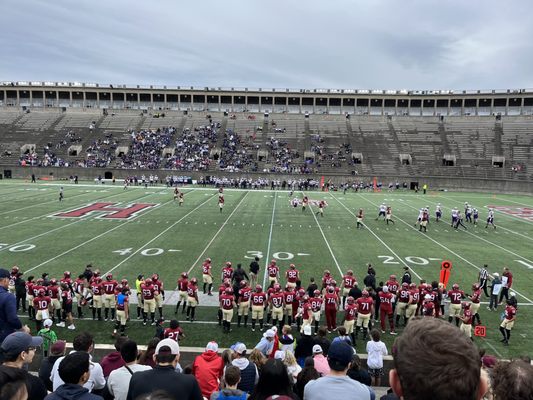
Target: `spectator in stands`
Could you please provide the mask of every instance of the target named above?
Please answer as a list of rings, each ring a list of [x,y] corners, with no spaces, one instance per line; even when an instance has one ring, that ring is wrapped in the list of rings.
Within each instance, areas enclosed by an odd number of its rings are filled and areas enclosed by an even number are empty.
[[[372,380],[369,374],[366,369],[362,368],[360,359],[358,355],[354,354],[351,362],[349,370],[348,369],[347,374],[350,378],[360,382],[361,383],[370,386],[372,382]]]
[[[371,393],[368,387],[348,377],[347,373],[354,353],[353,348],[344,342],[337,342],[332,344],[329,350],[327,359],[331,370],[330,374],[308,383],[305,387],[303,400],[320,400],[325,398],[353,400],[370,400]]]
[[[53,387],[52,382],[50,378],[53,366],[56,360],[65,355],[66,346],[66,342],[62,340],[59,340],[50,346],[50,356],[46,357],[41,361],[41,365],[39,369],[39,377],[46,387],[48,391],[53,391]]]
[[[150,366],[150,367],[154,368],[156,364],[153,357],[155,353],[155,350],[161,339],[154,337],[149,342],[146,349],[141,355],[139,359],[139,364],[144,365]]]
[[[247,393],[242,391],[238,389],[238,383],[241,381],[240,370],[238,367],[232,366],[228,366],[225,371],[223,379],[224,383],[224,388],[219,391],[213,392],[210,398],[212,400],[217,400],[232,399],[236,400],[240,399],[245,400],[247,399]]]
[[[254,348],[250,354],[249,361],[253,363],[257,368],[260,374],[262,368],[266,362],[267,359],[258,348]]]
[[[272,329],[268,329],[263,335],[260,341],[255,347],[257,349],[266,357],[270,356],[272,352],[274,344],[275,333]]]
[[[312,349],[315,369],[318,371],[321,376],[325,376],[329,374],[330,372],[330,368],[327,360],[323,353],[323,351],[320,345],[316,344],[315,344]]]
[[[3,359],[3,366],[24,371],[28,395],[28,400],[41,400],[47,395],[47,391],[43,382],[37,377],[27,372],[28,365],[32,363],[37,347],[41,346],[43,341],[41,337],[33,337],[25,332],[14,332],[5,338],[0,347],[0,352]]]
[[[125,363],[125,365],[111,372],[107,381],[107,393],[114,397],[115,400],[126,400],[130,379],[135,372],[149,370],[153,368],[143,365],[137,363],[138,350],[136,342],[131,340],[127,340],[121,345],[120,352],[121,357]]]
[[[301,372],[302,368],[297,362],[295,357],[293,353],[289,351],[283,351],[284,355],[283,360],[282,360],[287,368],[288,373],[291,378],[291,382],[295,385],[297,377],[300,372]]]
[[[533,365],[524,361],[519,359],[508,362],[502,361],[498,362],[494,368],[492,376],[492,390],[494,400],[506,399],[521,400],[529,400],[533,398]]]
[[[91,356],[89,355],[91,362],[90,376],[83,386],[91,392],[94,391],[99,391],[103,389],[105,385],[105,379],[103,375],[103,371],[101,365],[98,363],[93,362]],[[77,352],[91,353],[94,348],[94,340],[92,335],[86,331],[76,336],[73,341],[73,350],[70,354]],[[59,373],[59,367],[62,361],[66,357],[62,357],[57,359],[52,369],[51,376],[54,391],[61,385],[64,383]]]
[[[107,379],[111,372],[115,370],[124,366],[125,364],[120,351],[122,346],[127,340],[127,338],[123,336],[120,336],[116,338],[114,345],[116,351],[109,353],[105,356],[103,358],[100,363],[103,371],[104,377]]]
[[[324,356],[327,356],[329,348],[332,342],[328,339],[327,334],[327,329],[324,325],[318,329],[317,334],[317,335],[314,339],[314,344],[319,344],[322,349]]]
[[[180,354],[180,349],[178,343],[172,339],[165,339],[159,342],[155,350],[154,358],[157,364],[155,368],[151,370],[136,372],[131,378],[128,389],[127,400],[132,400],[157,390],[162,390],[168,393],[172,399],[202,400],[202,396],[199,385],[194,376],[178,373],[174,370],[178,363]]]
[[[392,349],[394,367],[389,374],[389,380],[394,393],[404,399],[430,399],[434,400],[447,399],[481,399],[487,390],[487,384],[486,377],[482,376],[480,371],[481,365],[478,352],[473,342],[455,326],[437,318],[431,318],[413,317],[409,322],[401,336],[396,339]],[[452,379],[454,384],[450,385]]]
[[[250,400],[264,400],[274,395],[283,396],[287,396],[293,399],[298,399],[298,397],[293,393],[291,381],[286,368],[282,361],[278,359],[269,359],[262,368],[258,383],[254,391],[250,397]]]
[[[256,365],[248,360],[246,356],[247,349],[244,343],[237,343],[233,349],[234,358],[231,364],[236,367],[240,369],[240,381],[237,386],[237,388],[245,392],[250,393],[252,392],[259,379],[259,372]]]
[[[314,367],[314,361],[312,357],[307,357],[305,360],[304,367],[298,375],[296,381],[295,390],[300,399],[303,399],[304,389],[306,385],[309,381],[314,380],[320,378],[320,374],[318,372]]]
[[[28,400],[28,391],[26,383],[26,374],[24,370],[3,366],[0,366],[0,399],[5,400]]]
[[[306,358],[313,355],[313,346],[314,344],[313,339],[311,336],[312,330],[310,325],[306,325],[304,328],[301,336],[297,343],[295,350],[295,356],[300,366],[303,366]]]
[[[101,396],[90,393],[88,389],[84,386],[89,379],[90,375],[90,355],[85,352],[75,352],[68,355],[62,360],[58,370],[59,375],[63,382],[55,391],[46,397],[46,400],[104,400]]]
[[[224,368],[224,363],[221,357],[217,354],[218,350],[218,343],[212,341],[207,344],[204,352],[195,358],[192,368],[192,372],[199,384],[202,395],[206,398],[210,398],[211,394],[219,388],[221,377],[222,379]]]

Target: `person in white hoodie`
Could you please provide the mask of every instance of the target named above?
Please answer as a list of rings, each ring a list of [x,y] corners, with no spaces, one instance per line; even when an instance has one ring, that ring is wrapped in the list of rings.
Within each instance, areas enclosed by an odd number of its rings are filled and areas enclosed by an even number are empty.
[[[245,344],[239,342],[231,347],[234,353],[234,358],[232,362],[232,365],[239,368],[241,373],[241,378],[237,386],[238,389],[248,393],[252,393],[259,379],[259,374],[256,365],[248,360],[246,356],[247,349]]]

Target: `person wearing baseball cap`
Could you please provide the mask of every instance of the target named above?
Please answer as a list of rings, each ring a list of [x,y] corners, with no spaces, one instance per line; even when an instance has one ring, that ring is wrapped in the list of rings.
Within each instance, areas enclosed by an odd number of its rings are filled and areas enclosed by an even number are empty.
[[[261,339],[257,345],[254,347],[259,350],[260,350],[262,354],[266,357],[269,357],[273,349],[274,345],[275,332],[271,328],[264,333]]]
[[[318,344],[315,344],[312,349],[314,364],[315,369],[319,372],[321,376],[325,376],[330,374],[330,368],[327,360],[323,353],[322,347]]]
[[[17,315],[16,298],[13,294],[8,292],[9,281],[11,274],[7,269],[0,268],[0,343],[10,334],[18,330],[29,333],[29,328],[25,325],[23,326]]]
[[[14,332],[7,336],[0,345],[0,352],[2,355],[3,361],[2,365],[12,368],[19,369],[25,371],[26,377],[26,384],[28,392],[28,400],[41,400],[47,395],[47,391],[43,382],[36,376],[30,374],[26,371],[27,365],[31,364],[35,355],[37,348],[42,345],[43,341],[42,337],[34,337],[25,332]]]
[[[304,400],[321,400],[325,398],[341,398],[347,400],[370,400],[371,396],[370,388],[350,378],[346,375],[354,353],[352,347],[345,342],[333,342],[329,349],[327,359],[330,369],[329,375],[308,382],[304,389]]]
[[[52,382],[50,378],[53,366],[57,360],[65,355],[66,346],[66,342],[62,340],[58,340],[50,346],[49,356],[44,358],[41,363],[39,370],[39,377],[45,384],[48,391],[53,391],[53,386]]]
[[[224,362],[218,354],[218,344],[212,340],[206,346],[204,353],[196,357],[192,366],[192,373],[196,378],[200,387],[203,396],[209,399],[212,393],[218,390],[220,380],[223,376],[224,368]]]
[[[178,343],[172,339],[168,338],[160,341],[157,346],[153,357],[156,364],[153,370],[142,371],[136,372],[131,378],[126,399],[131,400],[135,399],[143,395],[149,394],[157,390],[161,390],[166,391],[171,398],[179,399],[202,400],[202,394],[199,386],[194,376],[177,373],[175,369],[180,357],[180,348]]]
[[[252,393],[254,388],[257,383],[259,378],[259,374],[255,363],[251,362],[246,358],[247,348],[244,343],[237,342],[237,343],[230,347],[233,351],[233,356],[232,365],[239,368],[240,372],[240,380],[237,386],[238,389],[248,393]]]

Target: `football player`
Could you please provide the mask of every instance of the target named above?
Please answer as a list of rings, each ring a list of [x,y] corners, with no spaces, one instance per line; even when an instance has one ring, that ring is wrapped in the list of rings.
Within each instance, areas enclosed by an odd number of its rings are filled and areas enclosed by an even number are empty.
[[[255,292],[251,295],[252,311],[252,331],[255,331],[256,321],[260,320],[259,321],[261,332],[263,329],[263,324],[264,310],[267,300],[266,294],[263,291],[261,285],[256,285]]]
[[[507,300],[507,304],[504,313],[504,318],[501,324],[499,329],[502,334],[504,338],[500,341],[506,346],[509,344],[509,340],[511,335],[511,331],[514,326],[514,323],[516,319],[516,314],[517,312],[516,307],[511,300]]]
[[[197,278],[192,278],[189,283],[187,290],[187,300],[188,304],[187,311],[187,318],[190,322],[194,322],[195,312],[196,307],[199,303],[198,295]]]
[[[494,212],[493,208],[489,208],[488,217],[487,215],[487,220],[485,228],[488,228],[489,224],[490,225],[495,229],[496,229],[496,225],[494,223]]]
[[[439,202],[436,206],[435,214],[436,218],[436,222],[439,222],[442,217],[442,210],[441,205]]]
[[[154,326],[156,325],[155,320],[155,313],[156,305],[155,296],[159,293],[155,289],[151,278],[147,278],[141,286],[142,294],[144,303],[143,316],[143,325],[147,325],[148,312],[150,313],[151,325]]]
[[[163,319],[163,303],[165,299],[165,295],[163,282],[160,279],[159,275],[156,273],[152,275],[152,282],[154,286],[154,289],[157,293],[156,297],[155,295],[156,306],[158,310],[160,317],[160,319]]]
[[[189,283],[188,278],[188,273],[183,271],[180,277],[177,282],[178,296],[178,301],[176,305],[175,312],[176,315],[177,313],[182,301],[183,301],[182,314],[185,313],[187,301],[187,288]]]
[[[357,229],[361,229],[364,228],[363,220],[364,218],[364,212],[362,208],[360,208],[357,214],[356,219],[356,225]]]
[[[34,286],[34,281],[33,283],[34,276],[29,276],[26,281],[25,285],[26,291],[26,297],[28,309],[28,315],[30,320],[34,320],[35,318],[35,310],[33,306],[34,292],[33,288]]]
[[[223,281],[226,279],[230,279],[231,282],[233,276],[234,270],[232,266],[232,263],[228,261],[228,263],[227,261],[222,269],[221,276],[221,281]]]
[[[37,295],[34,299],[33,304],[34,308],[37,310],[35,320],[36,318],[36,323],[37,331],[41,330],[43,321],[49,318],[49,311],[51,302],[51,298],[46,295],[46,291],[44,288],[40,288]]]
[[[52,320],[57,326],[61,326],[58,324],[61,323],[61,291],[56,279],[52,278],[50,282],[49,286],[46,287],[47,294],[51,299],[51,312]]]
[[[471,306],[469,302],[462,302],[461,307],[463,311],[463,313],[459,318],[461,319],[460,330],[463,332],[472,340],[472,328],[473,316],[471,310]]]
[[[381,332],[385,334],[385,318],[388,318],[390,331],[390,335],[396,335],[394,324],[393,311],[392,305],[394,296],[389,292],[389,288],[385,285],[382,289],[378,294],[380,301],[380,312]]]
[[[118,282],[114,279],[112,274],[108,273],[105,280],[102,285],[104,293],[103,297],[104,313],[104,317],[105,321],[109,321],[109,313],[111,310],[111,320],[115,320],[115,292],[117,285],[118,287]]]
[[[268,267],[267,266],[268,280],[269,284],[274,283],[278,283],[279,281],[279,267],[278,267],[275,259],[272,259]]]
[[[411,317],[415,316],[415,315],[420,304],[421,304],[420,299],[420,292],[415,283],[411,283],[409,286],[409,290],[410,294],[409,301],[405,314],[406,319],[405,323],[406,325]]]
[[[296,284],[299,279],[299,271],[296,269],[295,264],[290,264],[289,268],[286,272],[286,278],[287,282],[286,286],[288,287],[295,288]]]
[[[221,194],[220,194],[218,199],[218,203],[220,212],[221,214],[224,206],[224,196]]]
[[[322,218],[324,215],[325,201],[323,200],[321,200],[318,205],[318,210],[315,214],[317,215],[320,214]]]
[[[250,305],[250,300],[252,293],[251,289],[248,285],[246,280],[242,280],[240,283],[240,288],[238,294],[238,315],[237,319],[238,327],[240,327],[242,318],[244,315],[244,327],[247,327],[248,318]]]
[[[345,307],[345,303],[347,296],[348,296],[350,291],[357,283],[356,277],[354,275],[352,270],[350,268],[343,277],[342,288],[343,288],[342,301],[343,308]]]
[[[212,296],[212,293],[213,279],[211,271],[212,267],[211,262],[211,258],[207,258],[202,265],[202,269],[203,289],[203,293]]]
[[[268,302],[271,306],[272,310],[272,326],[275,326],[279,324],[281,330],[282,325],[284,305],[284,295],[281,289],[281,285],[277,283],[273,286],[274,292],[268,297]]]
[[[356,325],[356,332],[355,336],[357,340],[359,332],[362,327],[363,333],[363,340],[367,341],[368,335],[368,328],[371,317],[373,313],[373,306],[374,302],[369,293],[366,289],[362,291],[362,296],[356,300],[357,308],[358,311]]]
[[[73,322],[72,309],[73,297],[72,292],[68,286],[64,281],[60,286],[61,287],[62,307],[62,320],[64,321],[59,323],[55,326],[61,327],[65,327],[65,320],[68,324],[67,329],[76,330]]]
[[[17,281],[17,276],[19,272],[19,267],[17,266],[13,266],[9,277],[8,284],[8,289],[9,293],[15,295],[16,290],[15,285],[16,279]]]
[[[335,287],[329,286],[326,291],[326,293],[324,297],[325,307],[326,322],[328,333],[337,330],[336,322],[337,312],[339,301],[338,295],[335,292]]]
[[[231,322],[233,315],[235,303],[232,287],[228,287],[220,298],[220,307],[222,310],[223,315],[223,319],[222,324],[224,333],[228,333],[231,332]]]
[[[137,297],[138,302],[137,303],[137,318],[141,320],[141,313],[144,306],[143,303],[142,289],[141,288],[142,284],[144,284],[144,276],[143,274],[139,274],[137,278],[135,283],[136,287]]]
[[[395,222],[392,218],[392,208],[391,206],[387,206],[386,211],[385,220],[387,225],[390,223],[388,222],[392,222],[392,224],[395,224]]]
[[[287,283],[285,290],[283,293],[284,297],[284,314],[283,318],[282,325],[285,325],[285,321],[290,326],[292,323],[295,312],[294,304],[296,303],[296,294],[293,287]]]
[[[315,325],[315,336],[317,333],[319,328],[321,313],[322,306],[323,302],[323,298],[321,297],[321,293],[319,290],[315,290],[313,294],[314,294],[314,297],[309,299],[309,300],[312,316],[313,321]]]
[[[459,289],[459,285],[455,282],[452,286],[452,290],[448,291],[447,295],[450,300],[450,304],[448,320],[451,323],[455,317],[456,326],[459,326],[461,307],[462,300],[465,296],[463,291]]]
[[[470,298],[471,302],[470,310],[471,310],[473,317],[473,323],[474,325],[477,318],[477,324],[481,326],[481,322],[480,317],[478,311],[480,307],[481,289],[478,283],[474,283],[472,286],[472,294],[468,296]]]
[[[80,274],[74,283],[74,295],[76,299],[77,307],[77,316],[79,319],[83,318],[83,307],[86,303],[86,288],[88,284],[84,274]]]
[[[179,322],[176,320],[171,320],[170,323],[169,328],[166,328],[163,333],[163,337],[172,339],[178,342],[183,338],[185,337],[183,330],[179,325]]]
[[[343,325],[346,330],[346,334],[350,336],[354,345],[356,345],[354,328],[355,320],[357,313],[357,308],[355,304],[355,301],[353,297],[349,296],[346,300],[346,303],[344,307],[344,316]]]
[[[404,327],[407,323],[407,314],[406,312],[411,299],[411,293],[409,289],[409,284],[406,282],[404,282],[399,290],[397,295],[398,299],[396,313],[396,326],[399,326],[400,318],[403,317]]]
[[[97,315],[100,322],[102,319],[101,311],[102,307],[102,296],[103,292],[102,279],[98,276],[92,279],[90,286],[92,297],[92,308],[93,320],[95,320]]]
[[[375,220],[377,221],[380,217],[383,217],[385,221],[386,217],[386,209],[387,209],[386,205],[382,203],[379,207],[379,210],[378,215]]]

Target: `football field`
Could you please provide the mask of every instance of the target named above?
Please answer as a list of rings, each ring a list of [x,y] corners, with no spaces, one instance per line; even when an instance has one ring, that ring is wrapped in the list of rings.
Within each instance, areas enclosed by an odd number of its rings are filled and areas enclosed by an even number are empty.
[[[450,260],[453,265],[449,284],[458,283],[468,294],[482,264],[488,264],[490,273],[500,272],[507,265],[514,274],[513,289],[519,301],[517,319],[508,348],[501,345],[499,329],[501,306],[497,312],[488,311],[485,304],[479,309],[482,322],[487,328],[485,338],[475,338],[476,344],[499,357],[509,357],[527,353],[532,346],[533,311],[533,197],[497,193],[431,192],[425,194],[399,190],[392,192],[306,192],[311,201],[327,201],[323,217],[314,213],[319,209],[313,205],[303,213],[301,207],[292,207],[288,191],[224,189],[225,204],[221,213],[217,204],[218,193],[216,189],[193,186],[183,187],[184,205],[180,207],[173,198],[172,189],[162,187],[131,187],[124,191],[122,184],[113,185],[43,183],[32,184],[22,181],[2,181],[0,185],[0,265],[8,269],[17,264],[26,276],[48,273],[53,277],[61,277],[64,270],[71,270],[74,278],[89,264],[105,273],[112,272],[117,279],[127,278],[132,284],[138,274],[159,273],[167,291],[174,289],[179,274],[184,271],[199,279],[201,288],[201,263],[207,256],[213,260],[214,288],[219,286],[221,268],[226,261],[242,264],[246,271],[251,260],[256,256],[260,257],[260,281],[264,281],[265,265],[275,258],[284,273],[290,263],[295,263],[301,274],[302,286],[306,287],[311,277],[320,279],[324,269],[329,269],[339,284],[346,269],[353,270],[361,286],[369,262],[376,268],[378,281],[386,281],[390,274],[402,275],[404,266],[410,267],[415,282],[439,280],[442,260]],[[254,346],[262,333],[235,328],[228,337],[215,325],[216,309],[205,306],[197,310],[198,324],[182,323],[188,337],[183,345],[204,345],[210,339],[218,339],[222,345],[229,345],[239,338]],[[479,226],[466,223],[467,230],[450,228],[450,211],[454,206],[463,211],[464,202],[468,202],[480,210]],[[102,335],[96,340],[110,342],[111,323],[83,321],[76,325]],[[129,333],[144,344],[152,335],[154,330],[135,320],[130,323]],[[421,233],[415,225],[419,209],[428,206],[431,218],[427,233]],[[392,205],[394,224],[386,225],[383,220],[375,221],[380,203]],[[496,228],[484,229],[488,206],[494,207]],[[365,229],[356,229],[355,216],[360,207],[365,210]],[[171,304],[176,297],[167,292],[165,317],[172,318]],[[443,222],[434,222],[434,210],[438,202],[443,206]],[[60,337],[72,338],[72,332],[56,327]],[[64,188],[64,201],[58,200],[61,184]],[[386,333],[384,340],[390,346],[393,338]],[[202,296],[200,303],[205,305],[209,300]],[[303,192],[295,192],[294,196],[303,197]]]

